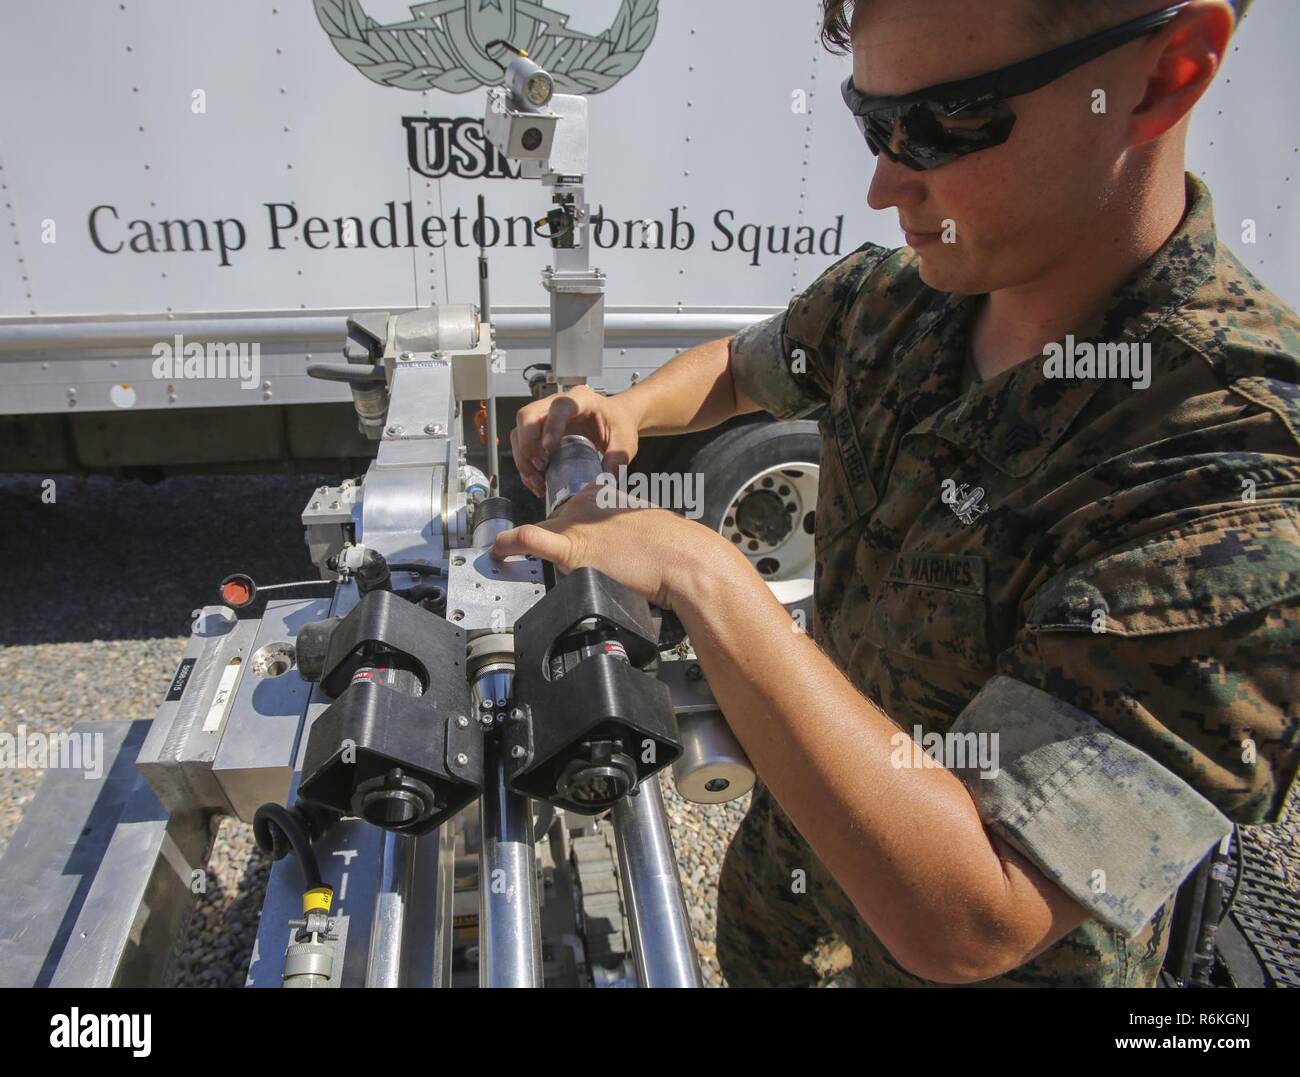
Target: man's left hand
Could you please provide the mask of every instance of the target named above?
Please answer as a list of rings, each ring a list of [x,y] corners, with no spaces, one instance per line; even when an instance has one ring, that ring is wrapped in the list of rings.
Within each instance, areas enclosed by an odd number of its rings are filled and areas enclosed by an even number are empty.
[[[552,517],[539,524],[526,524],[501,533],[492,545],[492,555],[497,558],[528,553],[553,563],[559,572],[568,573],[583,567],[592,567],[639,593],[655,606],[670,610],[703,566],[729,564],[736,551],[716,532],[670,511],[622,498],[623,505],[603,508],[601,493],[607,488],[595,481],[570,498]]]

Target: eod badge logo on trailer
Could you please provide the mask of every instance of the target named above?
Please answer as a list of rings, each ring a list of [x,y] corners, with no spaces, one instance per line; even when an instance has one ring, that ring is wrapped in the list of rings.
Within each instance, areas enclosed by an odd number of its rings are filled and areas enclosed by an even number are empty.
[[[385,85],[416,91],[436,89],[459,94],[498,83],[505,67],[501,61],[502,41],[523,50],[552,76],[557,92],[591,94],[605,91],[636,67],[657,29],[658,0],[623,0],[611,26],[599,35],[590,35],[567,28],[568,15],[531,0],[439,0],[410,6],[411,20],[382,26],[365,13],[359,0],[314,0],[318,18],[339,53],[368,78]]]
[[[340,55],[375,83],[406,90],[463,93],[498,84],[504,70],[502,41],[523,50],[552,76],[557,92],[594,95],[611,87],[637,66],[657,30],[658,0],[623,0],[611,26],[595,36],[567,28],[568,15],[531,0],[439,0],[411,6],[409,21],[381,25],[366,14],[359,0],[314,0],[317,17]],[[448,174],[465,178],[518,178],[518,167],[507,162],[484,136],[480,117],[404,116],[409,166],[417,173],[434,179]]]

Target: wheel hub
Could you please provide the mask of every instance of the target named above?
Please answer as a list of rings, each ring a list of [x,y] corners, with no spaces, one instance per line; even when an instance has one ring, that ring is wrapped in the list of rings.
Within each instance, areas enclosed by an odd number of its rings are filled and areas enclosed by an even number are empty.
[[[743,497],[736,509],[736,525],[742,533],[771,546],[777,545],[792,530],[792,514],[787,511],[784,499],[771,489],[759,489]]]
[[[724,514],[718,531],[744,553],[783,603],[799,601],[811,592],[814,567],[813,524],[819,469],[815,463],[792,462],[764,470],[750,477],[738,490]]]

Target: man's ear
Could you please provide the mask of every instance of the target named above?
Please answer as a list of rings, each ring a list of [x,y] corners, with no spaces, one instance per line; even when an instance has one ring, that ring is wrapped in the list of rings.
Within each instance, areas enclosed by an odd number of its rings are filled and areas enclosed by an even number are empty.
[[[1221,64],[1236,23],[1233,7],[1224,0],[1203,0],[1183,11],[1150,42],[1149,48],[1154,55],[1154,65],[1148,77],[1145,96],[1132,113],[1130,124],[1131,145],[1138,145],[1154,140],[1179,123],[1191,110],[1210,85]]]

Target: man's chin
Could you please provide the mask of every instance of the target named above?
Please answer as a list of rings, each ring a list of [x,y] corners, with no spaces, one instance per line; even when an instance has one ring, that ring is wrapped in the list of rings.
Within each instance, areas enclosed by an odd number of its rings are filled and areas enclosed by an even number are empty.
[[[919,276],[927,286],[937,291],[948,292],[965,292],[968,274],[962,273],[950,251],[948,255],[928,251],[917,254]]]
[[[917,253],[917,272],[926,285],[936,291],[955,291],[964,295],[975,295],[984,290],[966,265],[962,264],[954,248],[950,247],[944,251],[930,250]]]

